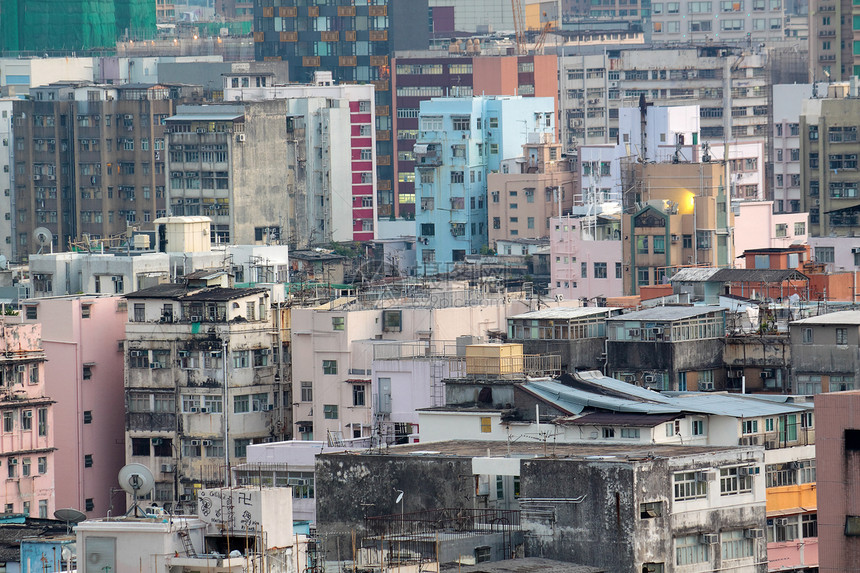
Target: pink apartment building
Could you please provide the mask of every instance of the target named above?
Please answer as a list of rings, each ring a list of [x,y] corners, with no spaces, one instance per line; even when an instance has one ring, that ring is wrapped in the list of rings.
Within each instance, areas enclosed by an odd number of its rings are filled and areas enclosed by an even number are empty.
[[[745,259],[740,256],[747,250],[770,248],[785,248],[795,244],[806,244],[808,239],[808,213],[804,212],[784,213],[774,214],[773,201],[743,201],[736,203],[737,212],[734,219],[734,238],[736,258],[733,265],[737,268],[745,268]]]
[[[623,292],[622,246],[619,214],[606,213],[597,215],[553,217],[550,222],[550,263],[551,271],[550,294],[554,296],[560,295],[567,300],[622,296]]]
[[[45,378],[44,390],[54,404],[52,426],[61,430],[50,434],[53,459],[48,468],[62,468],[56,483],[49,484],[52,490],[49,518],[55,508],[72,507],[83,511],[91,518],[120,514],[125,508],[125,492],[110,494],[118,487],[117,474],[125,462],[124,437],[125,420],[122,343],[127,315],[125,298],[113,296],[83,295],[25,300],[22,308],[24,327],[41,329]]]
[[[50,518],[57,506],[54,495],[56,463],[54,436],[54,400],[47,391],[44,365],[46,357],[42,345],[40,324],[20,324],[18,317],[7,316],[0,319],[0,365],[0,413],[2,424],[0,459],[2,484],[2,504],[5,513],[21,513],[35,517]]]
[[[851,391],[822,393],[815,396],[815,417],[818,422],[816,444],[819,556],[819,573],[840,573],[857,570],[860,559],[860,391]]]

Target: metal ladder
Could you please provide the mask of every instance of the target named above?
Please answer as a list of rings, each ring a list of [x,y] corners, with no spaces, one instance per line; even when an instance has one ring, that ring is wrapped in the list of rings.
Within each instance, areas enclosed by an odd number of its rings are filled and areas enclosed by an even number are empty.
[[[178,531],[178,535],[182,543],[184,551],[186,556],[194,558],[198,557],[196,552],[190,539],[189,533],[187,529],[181,529]]]

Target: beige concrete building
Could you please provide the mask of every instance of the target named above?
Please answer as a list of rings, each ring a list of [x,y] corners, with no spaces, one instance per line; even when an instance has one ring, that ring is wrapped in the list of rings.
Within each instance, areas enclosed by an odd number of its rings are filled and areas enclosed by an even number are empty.
[[[734,261],[734,243],[731,231],[734,217],[729,206],[730,200],[725,183],[725,167],[719,163],[667,163],[663,164],[635,164],[629,167],[629,179],[634,190],[635,201],[632,213],[623,215],[622,229],[624,293],[637,294],[642,286],[664,284],[677,268],[686,265],[728,266]]]
[[[814,81],[836,81],[847,80],[858,72],[860,62],[854,48],[855,30],[853,15],[856,9],[850,0],[811,0],[809,4],[809,57],[810,79]]]
[[[809,235],[819,237],[853,237],[859,232],[860,194],[858,190],[857,170],[860,147],[858,140],[858,126],[860,122],[860,100],[849,96],[849,84],[830,85],[828,99],[805,99],[800,119],[800,156],[805,159],[801,164],[801,211],[809,211]]]
[[[509,239],[537,239],[549,236],[551,217],[568,213],[572,205],[576,186],[576,172],[570,169],[570,161],[562,158],[562,146],[547,136],[536,142],[523,145],[524,152],[522,157],[501,162],[501,171],[488,174],[488,200],[489,246],[498,250],[497,241]]]

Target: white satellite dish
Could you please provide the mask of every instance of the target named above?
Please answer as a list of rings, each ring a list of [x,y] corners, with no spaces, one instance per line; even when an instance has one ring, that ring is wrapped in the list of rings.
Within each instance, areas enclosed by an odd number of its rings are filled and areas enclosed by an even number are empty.
[[[139,497],[147,494],[152,491],[154,484],[154,477],[150,470],[144,465],[135,463],[131,463],[122,467],[118,475],[118,481],[122,489],[133,496],[133,505],[126,514],[127,516],[133,512],[135,517],[146,517],[146,513],[139,507],[138,502]]]
[[[45,246],[52,245],[53,236],[50,230],[44,227],[39,227],[34,230],[34,238],[38,245],[39,245],[39,249],[38,253],[41,253]]]
[[[54,512],[54,517],[57,519],[65,522],[67,527],[67,533],[71,533],[72,525],[86,520],[86,514],[78,510],[71,508],[64,508],[58,509]]]

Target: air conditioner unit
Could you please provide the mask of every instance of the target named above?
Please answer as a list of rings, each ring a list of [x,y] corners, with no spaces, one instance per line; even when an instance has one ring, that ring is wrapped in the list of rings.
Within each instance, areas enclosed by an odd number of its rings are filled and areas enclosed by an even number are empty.
[[[652,328],[652,333],[656,335],[658,335],[663,334],[664,330],[662,327],[656,327]]]
[[[699,382],[698,387],[699,385],[699,391],[709,391],[714,390],[714,383],[712,382]]]
[[[745,538],[752,538],[750,539],[762,538],[764,533],[763,529],[757,528],[750,529],[745,529],[744,534]]]
[[[272,404],[266,404],[264,408],[265,411],[270,411],[274,409],[274,405]]]
[[[162,464],[161,467],[161,472],[164,473],[172,473],[174,470],[174,466],[170,464]]]
[[[488,496],[489,494],[489,483],[487,482],[480,482],[478,488],[478,495],[481,496]]]
[[[212,440],[201,440],[201,446],[211,446],[212,444]]]
[[[130,120],[128,119],[133,119],[134,116],[131,114],[126,114],[125,116],[124,114],[124,119]]]
[[[128,354],[132,357],[139,357],[143,355],[143,352],[138,350],[133,350]]]
[[[637,328],[638,329],[630,329],[629,332],[629,336],[633,337],[637,337],[641,336],[641,330]]]
[[[189,356],[190,352],[185,350],[182,350],[178,351],[178,356],[181,357],[185,357]]]
[[[680,236],[676,234],[672,234],[671,237],[671,242],[677,242],[680,240]]]
[[[700,534],[700,543],[705,544],[716,544],[718,541],[718,535],[712,533]]]
[[[754,471],[753,473],[754,468],[748,467],[739,467],[737,470],[737,474],[740,476],[746,476],[753,475]]]
[[[191,407],[189,410],[190,413],[197,413],[199,410],[199,408],[197,407]]]
[[[636,377],[633,375],[628,375],[624,377],[624,381],[627,383],[631,383],[632,384],[636,382]]]
[[[181,495],[179,496],[179,500],[183,502],[188,502],[192,500],[192,496],[187,494],[183,495]]]
[[[774,519],[774,524],[777,526],[781,526],[783,527],[788,525],[788,519],[786,518],[776,518],[778,519]]]
[[[150,363],[150,369],[161,369],[162,367],[163,366],[159,363],[157,362],[154,362]]]
[[[246,139],[245,136],[245,134],[241,133],[242,134],[237,134],[236,139],[236,141],[240,143],[244,143]]]
[[[191,322],[201,322],[202,320],[200,316],[191,316],[190,318]]]
[[[116,282],[121,279],[117,276],[112,276],[111,278],[112,282]]]
[[[763,370],[760,374],[761,378],[765,379],[766,378],[773,378],[774,376],[774,371],[769,369],[765,370]]]
[[[198,446],[202,445],[201,444],[200,440],[191,440],[190,443],[190,445],[194,447]]]
[[[609,83],[609,87],[613,88],[617,88],[619,86],[619,82],[617,81],[610,81]]]
[[[645,375],[642,380],[646,383],[653,383],[656,381],[656,377],[653,375]]]
[[[158,446],[162,445],[163,441],[163,439],[161,438],[152,438],[151,440],[151,444],[154,446]]]
[[[765,448],[769,450],[770,449],[774,449],[777,447],[777,443],[778,442],[770,440],[772,441],[765,441]]]
[[[210,411],[211,411],[209,407],[200,407],[198,410],[199,413],[210,413]]]
[[[38,139],[37,141],[36,139],[36,144],[39,145],[43,145],[44,143],[44,141],[40,139]]]
[[[858,253],[860,253],[860,247],[856,247],[851,249],[851,252],[855,254]]]
[[[54,175],[49,175],[48,178],[50,181],[54,181],[56,180],[56,176]]]

